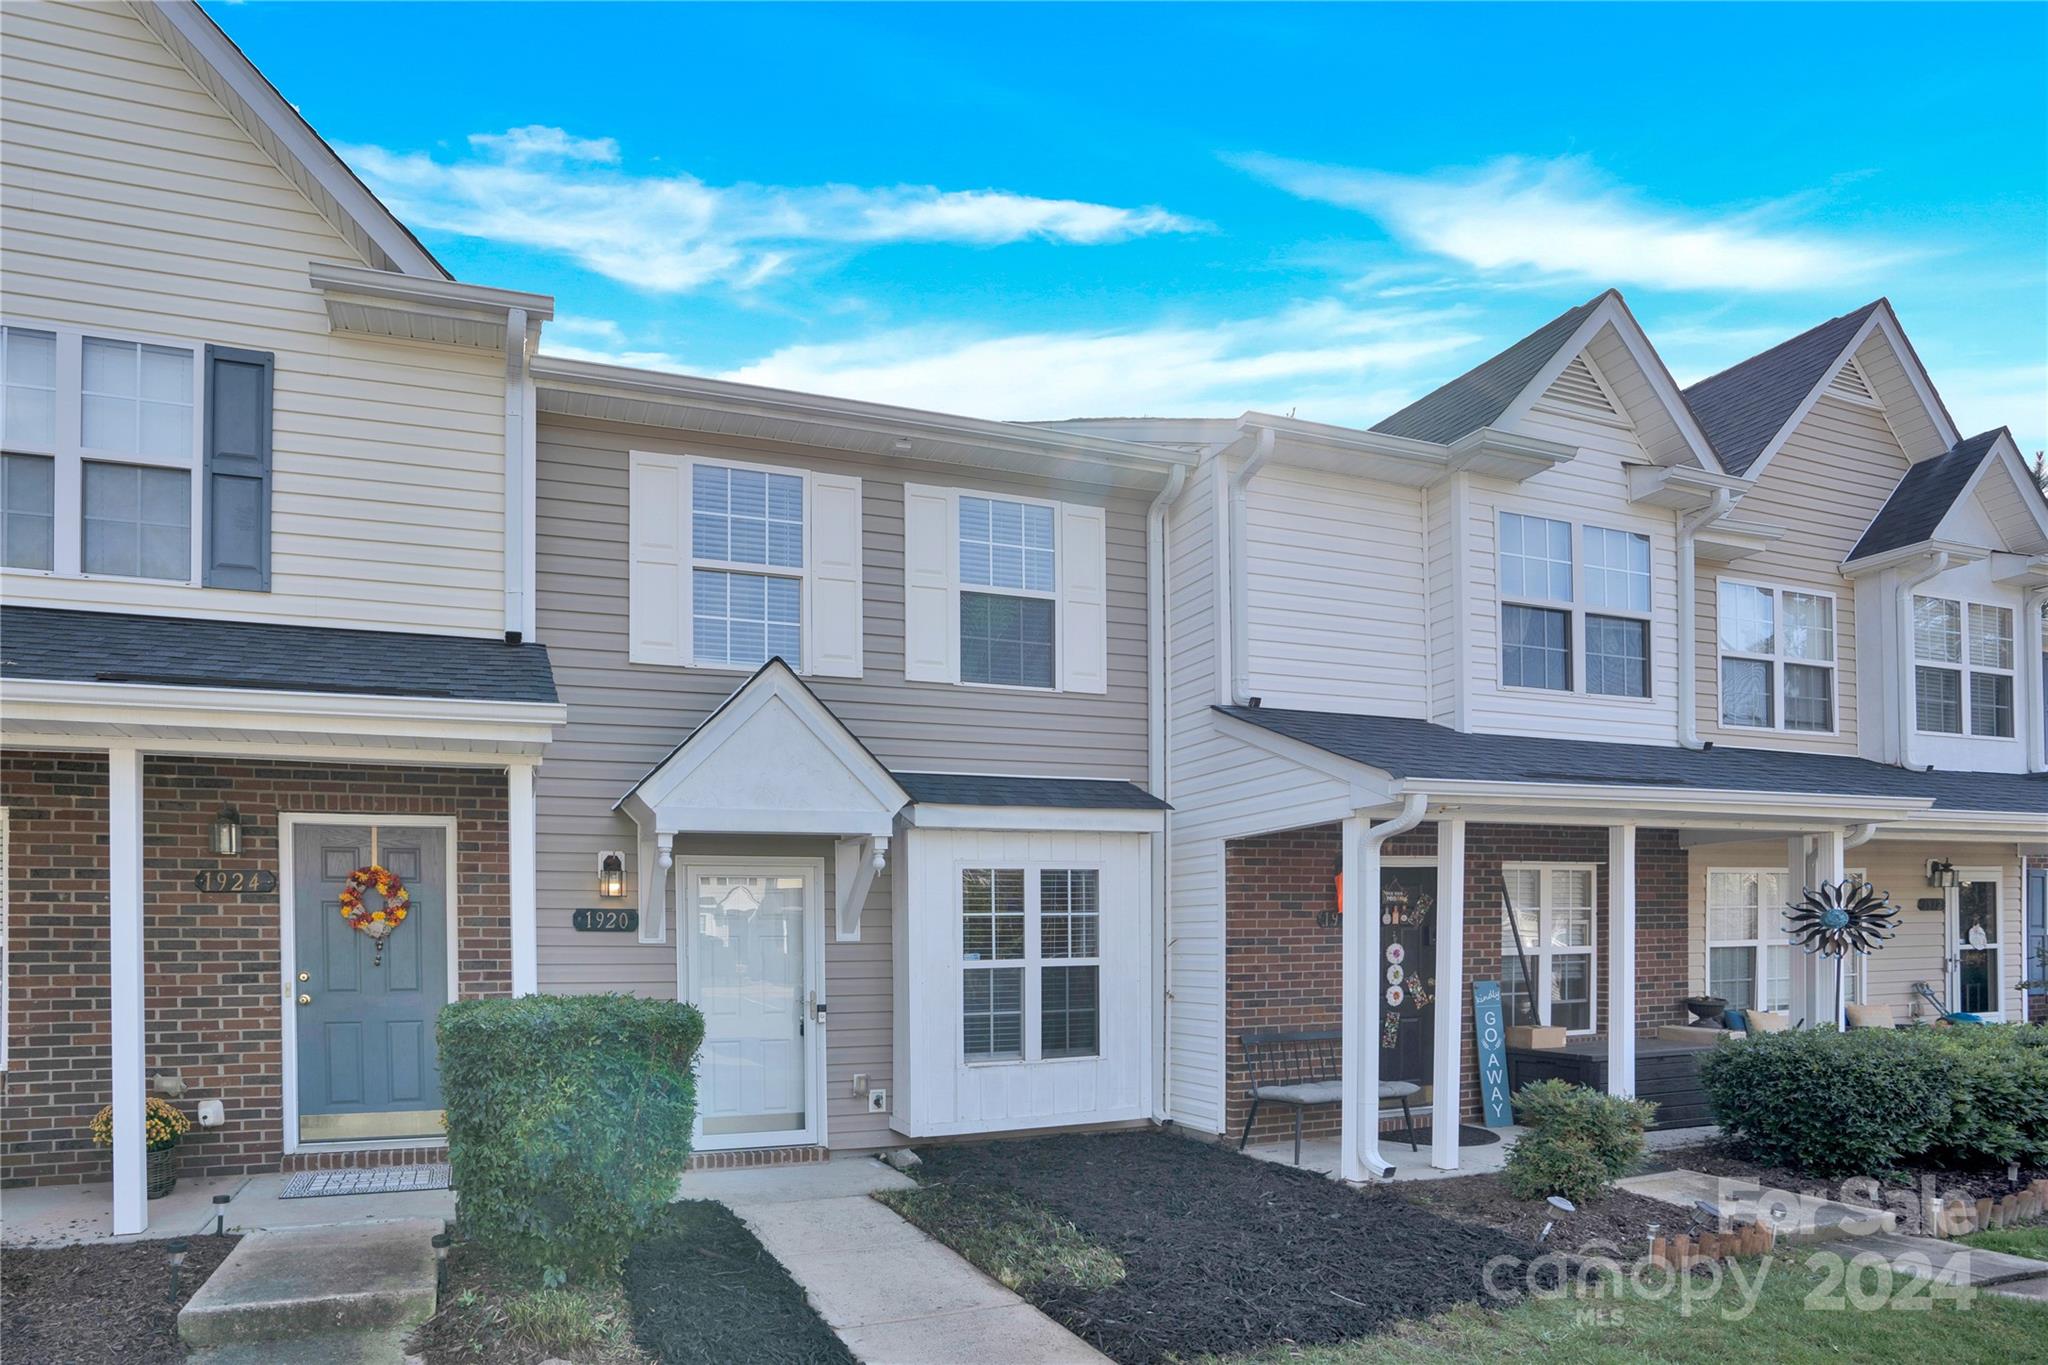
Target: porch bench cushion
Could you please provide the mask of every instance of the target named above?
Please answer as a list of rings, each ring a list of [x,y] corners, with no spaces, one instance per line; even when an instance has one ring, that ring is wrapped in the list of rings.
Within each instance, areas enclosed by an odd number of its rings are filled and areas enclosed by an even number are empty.
[[[1261,1101],[1304,1106],[1338,1103],[1341,1099],[1341,1083],[1337,1081],[1320,1081],[1275,1085],[1254,1085],[1251,1096]]]

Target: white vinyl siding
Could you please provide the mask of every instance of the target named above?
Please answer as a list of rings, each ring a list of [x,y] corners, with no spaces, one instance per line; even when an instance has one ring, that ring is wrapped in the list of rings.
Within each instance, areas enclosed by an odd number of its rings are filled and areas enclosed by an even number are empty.
[[[1729,728],[1828,733],[1835,729],[1836,695],[1836,598],[1832,595],[1723,578],[1716,589],[1720,665],[1719,669],[1720,723]]]

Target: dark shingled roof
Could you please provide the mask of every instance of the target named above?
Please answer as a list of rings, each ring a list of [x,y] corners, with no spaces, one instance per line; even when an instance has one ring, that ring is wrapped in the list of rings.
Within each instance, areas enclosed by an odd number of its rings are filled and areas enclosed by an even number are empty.
[[[547,652],[539,643],[508,644],[499,639],[126,614],[36,607],[0,606],[0,677],[515,702],[553,703],[558,700]]]
[[[1928,541],[1984,461],[2003,429],[1998,429],[1964,440],[1940,457],[1920,462],[1908,470],[1848,556],[1849,561]]]
[[[1130,782],[1121,780],[1005,776],[966,774],[897,772],[892,774],[914,802],[945,805],[1035,807],[1107,810],[1169,810],[1167,803]]]
[[[1828,378],[1834,363],[1856,332],[1883,301],[1879,300],[1822,324],[1683,390],[1685,401],[1729,474],[1744,475],[1816,385]]]
[[[1498,354],[1372,426],[1374,432],[1446,445],[1495,422],[1612,290],[1562,314]]]
[[[1224,714],[1401,778],[1568,785],[1599,784],[1750,792],[1933,798],[1938,809],[2041,814],[2043,834],[2048,836],[2048,775],[1965,772],[1915,772],[1850,756],[1719,746],[1710,749],[1469,733],[1414,719],[1233,706],[1215,708]]]

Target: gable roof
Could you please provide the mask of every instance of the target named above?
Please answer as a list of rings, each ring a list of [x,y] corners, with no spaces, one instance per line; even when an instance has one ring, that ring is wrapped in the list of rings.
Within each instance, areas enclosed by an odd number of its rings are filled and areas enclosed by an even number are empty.
[[[1944,455],[1911,466],[1847,557],[1845,562],[1924,542],[1933,536],[1950,510],[1958,502],[2005,429],[1998,428],[1960,442]]]
[[[1728,473],[1746,474],[1818,384],[1829,378],[1844,349],[1885,301],[1881,299],[1830,320],[1697,383],[1683,391],[1685,400],[1720,456]]]
[[[213,20],[194,0],[130,0],[129,9],[193,76],[373,269],[451,281],[452,275],[358,177]]]
[[[1558,316],[1494,356],[1370,427],[1374,432],[1447,445],[1498,420],[1592,312],[1616,291],[1610,290]]]

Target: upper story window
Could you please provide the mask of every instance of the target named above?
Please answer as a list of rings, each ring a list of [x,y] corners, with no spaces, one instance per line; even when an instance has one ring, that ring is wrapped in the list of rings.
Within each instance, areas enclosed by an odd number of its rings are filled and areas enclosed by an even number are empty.
[[[268,354],[184,345],[11,324],[0,328],[0,439],[0,566],[55,574],[167,581],[259,590],[268,588],[271,385],[272,360]]]
[[[805,576],[804,479],[799,475],[697,462],[692,468],[691,500],[693,653],[696,663],[751,668],[779,655],[794,668],[802,670],[802,605]],[[760,566],[758,571],[733,571],[729,565]]]
[[[2014,612],[2007,607],[1946,598],[1914,596],[1915,724],[1921,733],[1962,734],[2006,739],[2014,736]]]
[[[1057,597],[1055,511],[1052,505],[964,495],[959,498],[959,563],[960,677],[965,682],[1048,688],[1056,686],[1055,602]]]
[[[1645,535],[1512,512],[1501,512],[1498,554],[1502,618],[1501,678],[1503,685],[1646,699],[1650,694],[1649,644],[1651,603],[1650,540]]]
[[[1831,594],[1723,580],[1717,586],[1720,663],[1721,723],[1725,726],[1829,734],[1835,730],[1836,655],[1835,600]]]

